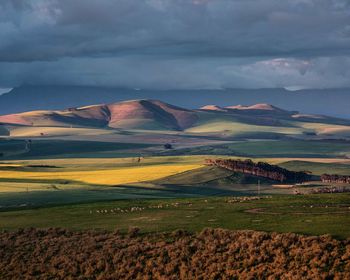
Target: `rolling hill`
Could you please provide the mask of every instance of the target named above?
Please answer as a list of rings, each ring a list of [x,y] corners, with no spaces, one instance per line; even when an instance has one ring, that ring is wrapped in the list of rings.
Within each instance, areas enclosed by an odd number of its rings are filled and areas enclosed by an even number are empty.
[[[41,135],[46,134],[60,136],[54,130],[66,128],[72,131],[65,130],[60,132],[72,135],[77,128],[86,128],[92,130],[84,132],[85,136],[101,129],[110,134],[113,130],[120,131],[120,129],[125,131],[129,130],[156,131],[167,134],[180,132],[184,135],[225,138],[230,137],[269,139],[274,139],[286,136],[290,137],[313,138],[317,137],[330,138],[346,138],[350,136],[350,120],[320,115],[303,114],[296,111],[288,111],[266,103],[262,103],[249,106],[235,105],[224,107],[213,105],[205,106],[199,109],[191,110],[179,107],[157,100],[147,100],[141,99],[105,104],[69,108],[61,111],[41,110],[0,116],[0,123],[2,123],[0,130],[1,135],[31,136],[31,128],[45,128]]]
[[[117,103],[81,107],[75,108],[71,108],[61,111],[36,111],[0,116],[0,122],[7,124],[13,124],[25,126],[32,126],[81,127],[105,127],[116,128],[139,129],[152,129],[181,130],[191,126],[197,119],[197,115],[195,112],[155,100],[134,100]]]
[[[334,89],[308,89],[292,91],[281,88],[247,89],[235,89],[229,88],[225,89],[211,90],[200,89],[173,90],[137,89],[89,86],[72,86],[68,85],[64,86],[52,85],[23,85],[18,87],[13,88],[10,92],[0,95],[0,115],[37,110],[57,110],[64,108],[83,106],[92,104],[96,104],[118,102],[133,99],[152,99],[161,100],[174,105],[186,108],[198,108],[210,104],[215,104],[221,106],[240,104],[268,103],[283,108],[289,108],[310,114],[324,114],[346,118],[350,118],[350,113],[347,106],[350,102],[350,90],[346,88]]]

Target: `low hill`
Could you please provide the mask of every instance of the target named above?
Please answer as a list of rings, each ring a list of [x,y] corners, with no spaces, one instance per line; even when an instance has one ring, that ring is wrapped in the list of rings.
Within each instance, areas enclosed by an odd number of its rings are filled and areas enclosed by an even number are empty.
[[[208,105],[201,107],[200,110],[211,111],[227,112],[228,110],[225,108],[219,107],[221,106],[213,105]]]
[[[237,105],[224,107],[229,110],[233,110],[246,111],[250,113],[261,114],[267,114],[272,113],[277,114],[275,113],[286,114],[290,114],[291,112],[282,109],[277,107],[270,104],[264,103],[259,103],[261,104],[256,104],[249,106]]]
[[[239,185],[244,184],[257,184],[259,180],[261,184],[273,184],[279,182],[273,180],[248,174],[244,174],[239,172],[235,172],[222,168],[215,166],[205,166],[200,168],[191,170],[170,176],[152,182],[161,185],[171,185],[204,186],[223,187],[227,187]]]
[[[187,171],[182,173],[170,176],[152,182],[158,184],[171,185],[189,185],[206,184],[210,182],[229,177],[233,174],[231,171],[213,166],[205,166],[200,168],[192,170]]]

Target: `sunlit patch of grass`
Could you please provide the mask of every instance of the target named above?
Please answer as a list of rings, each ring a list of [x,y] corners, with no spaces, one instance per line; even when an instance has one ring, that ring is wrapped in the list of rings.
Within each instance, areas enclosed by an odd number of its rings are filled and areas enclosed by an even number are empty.
[[[186,132],[193,133],[203,133],[220,132],[224,132],[235,135],[249,132],[254,133],[265,132],[263,133],[270,132],[276,133],[295,134],[302,134],[302,129],[295,127],[286,127],[270,126],[247,124],[239,122],[217,120],[210,120],[210,121],[198,124],[198,125],[193,127],[186,130]]]
[[[90,184],[105,185],[116,185],[140,182],[154,180],[201,167],[199,164],[190,164],[186,165],[180,164],[175,164],[173,165],[167,165],[135,166],[133,167],[117,168],[105,170],[77,171],[69,171],[65,172],[59,171],[54,172],[50,171],[46,172],[41,171],[37,172],[10,171],[0,171],[0,178],[4,179],[8,178],[25,179],[51,179],[76,181]]]

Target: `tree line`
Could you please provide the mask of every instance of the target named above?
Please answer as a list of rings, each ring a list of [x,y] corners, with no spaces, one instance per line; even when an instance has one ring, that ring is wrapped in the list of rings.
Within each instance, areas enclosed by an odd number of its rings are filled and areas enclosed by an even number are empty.
[[[311,177],[307,171],[301,171],[297,172],[288,170],[280,167],[276,165],[271,165],[265,162],[260,162],[256,163],[249,159],[244,160],[222,159],[206,159],[204,164],[216,166],[230,170],[235,172],[239,172],[269,179],[283,183],[284,182],[291,182],[298,183],[306,181],[310,179]]]
[[[345,183],[350,184],[350,176],[341,175],[333,174],[322,174],[321,177],[322,182],[329,183]]]

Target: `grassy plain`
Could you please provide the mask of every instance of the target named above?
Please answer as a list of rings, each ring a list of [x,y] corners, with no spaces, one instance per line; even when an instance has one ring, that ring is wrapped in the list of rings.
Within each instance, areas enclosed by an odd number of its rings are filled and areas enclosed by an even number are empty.
[[[257,125],[251,124],[246,124],[239,121],[235,122],[231,120],[224,121],[220,120],[214,121],[216,120],[210,120],[209,122],[205,122],[194,127],[187,129],[186,132],[191,133],[214,133],[223,132],[228,135],[235,136],[239,136],[252,134],[267,133],[265,132],[280,134],[302,134],[302,129],[295,127],[288,126],[284,127],[268,126]]]
[[[75,141],[51,139],[52,140],[36,140],[31,142],[29,150],[25,140],[22,139],[0,140],[0,153],[3,153],[6,159],[42,158],[50,158],[61,157],[64,155],[75,155],[77,158],[81,155],[89,156],[90,153],[121,151],[128,151],[132,150],[133,154],[137,154],[137,151],[151,146],[146,144],[122,143],[90,141]]]
[[[143,232],[172,231],[178,229],[183,229],[191,231],[199,231],[206,227],[220,227],[230,229],[250,229],[266,231],[287,232],[292,232],[313,235],[330,234],[338,238],[346,238],[350,236],[350,194],[291,196],[286,195],[280,196],[276,195],[258,200],[229,203],[229,197],[218,197],[171,199],[125,200],[70,205],[46,208],[19,210],[4,212],[0,212],[0,228],[12,230],[17,228],[32,227],[44,228],[53,227],[63,227],[77,230],[94,228],[111,230],[120,229],[125,232],[130,227],[140,227]],[[131,211],[131,207],[138,207],[143,210]]]
[[[198,155],[203,154],[210,155],[230,155],[243,156],[257,158],[274,158],[278,157],[289,158],[294,158],[298,157],[303,158],[331,158],[350,157],[350,146],[349,142],[327,140],[319,141],[311,141],[292,139],[288,140],[268,140],[236,141],[227,144],[196,147],[171,151],[168,152],[169,155],[182,155],[189,154]]]

